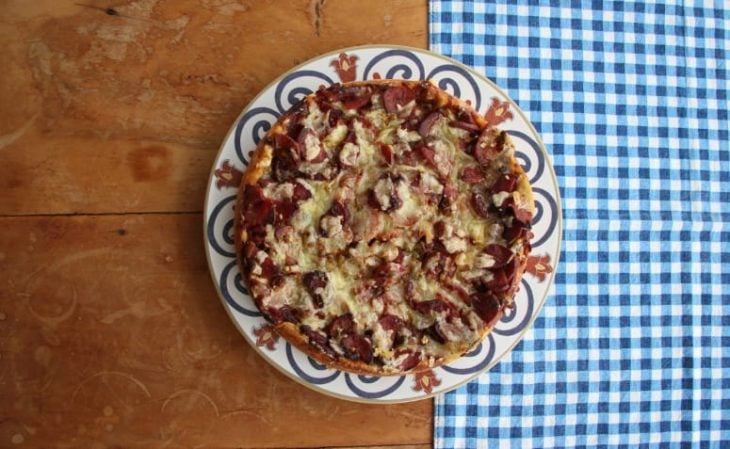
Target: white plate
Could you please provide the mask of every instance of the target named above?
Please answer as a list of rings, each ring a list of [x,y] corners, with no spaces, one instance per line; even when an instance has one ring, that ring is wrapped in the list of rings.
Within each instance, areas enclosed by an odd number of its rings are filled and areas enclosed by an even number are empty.
[[[493,366],[519,342],[543,306],[551,286],[560,249],[562,231],[559,190],[549,157],[535,129],[513,101],[493,83],[464,65],[440,55],[414,48],[385,46],[364,46],[344,49],[317,57],[291,70],[268,86],[247,106],[231,128],[217,156],[209,182],[205,206],[205,243],[211,273],[224,306],[233,322],[247,340],[267,361],[291,378],[319,392],[353,401],[387,403],[418,400],[449,391],[467,382]],[[248,156],[278,117],[303,96],[315,90],[321,85],[374,78],[432,79],[444,90],[471,103],[480,112],[511,134],[516,145],[518,157],[532,182],[537,210],[533,222],[533,250],[512,312],[505,315],[475,351],[448,365],[414,375],[379,377],[359,376],[323,367],[277,336],[258,311],[241,280],[236,263],[233,239],[233,208],[241,174],[248,162]]]

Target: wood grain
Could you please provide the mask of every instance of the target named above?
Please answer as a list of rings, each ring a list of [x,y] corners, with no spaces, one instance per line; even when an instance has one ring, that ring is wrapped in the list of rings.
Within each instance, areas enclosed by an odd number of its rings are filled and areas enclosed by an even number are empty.
[[[145,0],[104,1],[100,0],[5,0],[0,3],[0,55],[5,67],[0,86],[0,216],[57,213],[163,212],[201,211],[205,186],[215,154],[233,120],[258,91],[289,68],[323,52],[354,45],[388,43],[425,47],[427,43],[426,0],[325,1]]]
[[[407,444],[406,445],[380,446],[381,445],[375,446],[355,446],[341,447],[336,449],[428,449],[433,446],[429,444],[419,444],[415,445]],[[321,449],[326,449],[325,447]]]
[[[382,406],[358,404],[323,396],[282,376],[251,349],[227,318],[210,280],[202,246],[202,216],[197,214],[177,215],[127,215],[95,217],[24,217],[0,219],[0,354],[0,448],[22,439],[25,447],[104,447],[191,446],[226,447],[320,447],[374,445],[431,444],[432,401]]]
[[[322,446],[315,448],[310,449],[429,449],[433,447],[431,444],[399,444],[397,445],[390,445],[384,446],[380,445],[356,446],[339,446],[335,448]]]
[[[234,119],[257,92],[287,69],[324,52],[351,45],[386,43],[427,46],[427,6],[425,0],[336,1],[332,0],[5,0],[0,3],[0,57],[4,62],[0,86],[0,409],[0,447],[108,447],[335,448],[423,449],[431,446],[432,401],[380,407],[351,403],[317,394],[282,376],[251,349],[230,323],[216,295],[203,254],[201,213],[205,188],[215,153]]]

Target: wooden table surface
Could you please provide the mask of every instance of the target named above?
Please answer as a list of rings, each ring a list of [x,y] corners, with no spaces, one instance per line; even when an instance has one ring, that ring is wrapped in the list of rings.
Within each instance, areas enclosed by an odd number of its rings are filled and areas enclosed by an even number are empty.
[[[320,53],[351,45],[386,43],[427,46],[427,6],[425,1],[101,0],[1,0],[0,5],[0,57],[4,66],[0,80],[0,447],[208,447],[265,448],[357,447],[430,448],[433,406],[430,400],[400,405],[363,405],[327,397],[302,387],[271,368],[240,336],[221,306],[208,273],[202,242],[204,188],[218,147],[234,119],[258,91],[287,69]]]

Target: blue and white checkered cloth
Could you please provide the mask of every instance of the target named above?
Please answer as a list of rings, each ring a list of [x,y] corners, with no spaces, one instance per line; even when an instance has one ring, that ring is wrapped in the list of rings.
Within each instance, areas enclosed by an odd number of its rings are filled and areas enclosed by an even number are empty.
[[[550,6],[533,7],[526,1],[504,3],[430,0],[430,49],[466,63],[496,82],[526,111],[542,136],[554,162],[563,200],[564,242],[553,294],[521,344],[494,368],[466,386],[436,399],[435,448],[530,448],[575,447],[604,448],[667,447],[730,448],[730,162],[729,113],[730,4],[646,4],[642,2],[551,2]]]

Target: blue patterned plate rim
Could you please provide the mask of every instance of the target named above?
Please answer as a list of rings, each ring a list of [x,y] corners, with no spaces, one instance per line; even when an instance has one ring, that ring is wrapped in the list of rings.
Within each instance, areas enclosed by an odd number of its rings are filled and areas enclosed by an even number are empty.
[[[365,45],[344,48],[318,55],[292,68],[278,77],[261,90],[240,113],[222,141],[211,168],[204,203],[204,226],[203,239],[209,271],[219,298],[231,321],[251,347],[278,371],[298,383],[325,395],[356,402],[385,404],[409,402],[426,399],[456,389],[489,370],[514,349],[531,327],[545,303],[552,287],[559,260],[562,241],[562,206],[557,178],[546,148],[533,124],[510,96],[493,82],[470,67],[448,57],[420,48],[396,45]],[[208,236],[209,228],[211,190],[215,184],[215,171],[221,162],[224,151],[245,114],[253,108],[264,94],[270,91],[278,85],[289,75],[298,71],[303,67],[341,55],[356,52],[360,50],[375,50],[408,52],[417,55],[421,54],[437,58],[465,72],[487,85],[498,93],[508,102],[511,109],[519,115],[529,131],[544,159],[554,191],[550,192],[555,198],[545,197],[554,200],[555,226],[544,236],[547,240],[553,233],[557,239],[554,252],[549,254],[554,256],[542,297],[531,312],[524,326],[498,358],[493,359],[476,371],[464,374],[464,378],[450,384],[444,388],[426,391],[422,390],[417,394],[405,398],[391,399],[375,396],[370,398],[344,395],[307,381],[282,367],[275,358],[265,353],[242,326],[234,315],[233,307],[225,298],[212,262],[211,243]],[[414,375],[410,374],[403,376],[386,376],[390,378],[399,378],[392,390],[400,386],[405,378]],[[459,370],[447,366],[445,371],[458,374]],[[372,60],[365,71],[371,70],[376,61]],[[491,333],[482,343],[489,340],[493,341],[493,337]],[[347,383],[351,383],[350,375],[345,372]],[[221,200],[215,205],[220,207]],[[495,345],[491,345],[492,353]],[[416,383],[420,381],[416,376]]]

